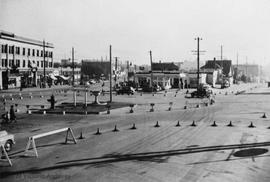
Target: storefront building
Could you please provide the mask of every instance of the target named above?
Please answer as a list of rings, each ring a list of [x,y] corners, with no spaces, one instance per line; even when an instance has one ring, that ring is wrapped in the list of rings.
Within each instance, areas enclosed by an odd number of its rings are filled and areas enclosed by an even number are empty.
[[[41,86],[44,82],[44,71],[46,76],[53,71],[53,44],[42,41],[35,40],[23,37],[18,36],[13,33],[2,31],[0,31],[0,90],[5,89],[15,88],[34,87]],[[45,79],[46,85],[48,84],[47,79]],[[45,70],[43,69],[45,65]]]

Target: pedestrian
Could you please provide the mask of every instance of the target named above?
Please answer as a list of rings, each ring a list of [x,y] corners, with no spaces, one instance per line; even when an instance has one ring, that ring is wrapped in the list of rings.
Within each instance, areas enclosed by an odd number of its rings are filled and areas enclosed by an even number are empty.
[[[52,94],[50,99],[49,100],[51,104],[51,109],[55,109],[55,103],[56,103],[54,95]]]
[[[10,110],[10,121],[13,122],[11,121],[17,122],[15,113],[14,108],[14,107],[15,106],[11,105]]]

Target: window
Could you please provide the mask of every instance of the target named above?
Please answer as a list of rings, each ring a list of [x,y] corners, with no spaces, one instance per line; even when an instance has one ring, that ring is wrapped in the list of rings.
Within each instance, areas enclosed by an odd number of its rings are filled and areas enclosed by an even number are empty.
[[[41,61],[41,67],[43,67],[43,61]]]
[[[26,61],[24,59],[23,61],[23,67],[25,67],[25,65]]]
[[[14,54],[14,46],[9,46],[9,54]]]
[[[45,57],[48,57],[48,51],[45,51]]]
[[[37,67],[39,67],[39,61],[37,61]]]
[[[35,49],[33,49],[32,52],[32,56],[35,56]]]
[[[19,55],[20,53],[20,47],[16,47],[15,49],[15,53]]]
[[[8,65],[8,61],[9,60],[5,59],[5,67],[9,66]]]
[[[1,60],[2,64],[2,67],[5,67],[5,59],[3,59]]]
[[[37,50],[37,58],[39,55],[39,50]]]
[[[25,55],[25,48],[23,48],[23,53],[21,54]]]
[[[8,65],[10,68],[12,65],[12,60],[10,58]]]
[[[28,69],[31,65],[31,62],[32,61],[28,60]]]
[[[20,67],[20,60],[18,58],[16,61],[16,66],[19,67]]]
[[[26,55],[30,56],[31,54],[30,53],[31,51],[29,47],[28,49],[28,54]]]
[[[1,45],[2,52],[1,50],[2,53],[7,53],[8,44],[7,46],[7,44],[5,45]]]
[[[43,57],[43,51],[41,51],[41,57]]]
[[[49,52],[48,55],[49,53],[48,57],[52,58],[53,56],[53,52]]]

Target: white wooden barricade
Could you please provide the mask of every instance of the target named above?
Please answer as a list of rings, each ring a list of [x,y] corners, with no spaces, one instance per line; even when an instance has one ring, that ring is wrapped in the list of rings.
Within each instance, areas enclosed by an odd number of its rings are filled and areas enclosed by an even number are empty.
[[[65,144],[66,143],[69,141],[73,141],[76,145],[77,142],[74,136],[73,132],[71,128],[63,128],[61,129],[55,130],[48,132],[40,134],[30,137],[29,138],[28,142],[26,146],[25,153],[26,156],[27,154],[28,156],[29,152],[34,152],[35,156],[38,157],[38,156],[35,140],[39,138],[55,134],[57,133],[66,132]],[[30,151],[30,148],[32,144],[32,147],[33,151]],[[69,134],[71,135],[71,139],[69,138]]]
[[[9,166],[12,166],[12,163],[5,149],[4,145],[1,145],[1,149],[3,153],[6,158],[7,162],[11,165]]]

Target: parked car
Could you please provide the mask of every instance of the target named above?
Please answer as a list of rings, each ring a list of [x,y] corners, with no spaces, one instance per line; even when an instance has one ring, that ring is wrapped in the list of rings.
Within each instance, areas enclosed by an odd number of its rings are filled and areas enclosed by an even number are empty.
[[[90,84],[95,84],[97,82],[93,79],[92,79],[90,80],[89,81]]]
[[[135,93],[135,89],[133,87],[125,86],[123,87],[119,88],[121,89],[116,90],[117,94],[126,94],[131,95],[129,94],[133,95]]]
[[[14,136],[13,134],[9,134],[7,131],[3,130],[4,131],[0,131],[0,145],[3,145],[6,151],[6,152],[10,152],[12,149],[12,147],[15,143]]]
[[[208,92],[210,92],[212,95],[213,92],[212,87],[208,84],[203,84],[202,87],[204,89]]]
[[[224,80],[221,86],[221,88],[226,88],[230,87],[229,81],[228,80]]]
[[[209,98],[213,92],[211,88],[206,85],[202,84],[200,84],[198,89],[195,91],[191,92],[191,98],[198,97],[198,98],[202,98],[206,97]]]

